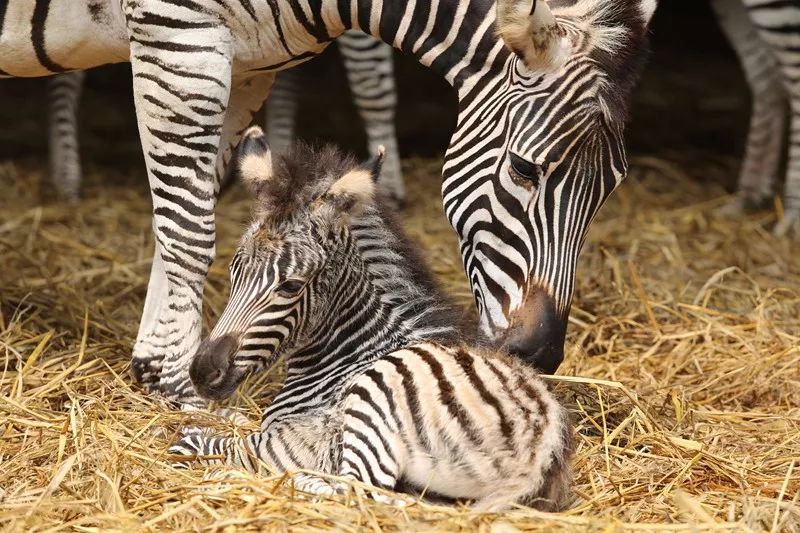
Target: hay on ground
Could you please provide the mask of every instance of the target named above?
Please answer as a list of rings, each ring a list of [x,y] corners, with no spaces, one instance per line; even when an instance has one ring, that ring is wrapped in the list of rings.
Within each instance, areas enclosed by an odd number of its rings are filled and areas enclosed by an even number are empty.
[[[595,223],[580,264],[565,363],[554,383],[575,414],[577,440],[574,492],[569,511],[549,515],[521,509],[498,515],[420,503],[401,509],[375,503],[355,491],[345,499],[314,501],[294,491],[285,476],[257,477],[229,470],[172,470],[165,459],[166,449],[188,415],[171,411],[130,384],[128,362],[146,287],[152,243],[147,192],[143,188],[94,187],[80,206],[69,208],[53,203],[40,206],[37,185],[44,168],[33,162],[0,163],[0,283],[0,354],[0,523],[6,530],[209,529],[449,531],[580,530],[800,530],[800,264],[797,245],[770,236],[774,215],[764,213],[731,220],[716,216],[714,209],[729,200],[716,185],[691,180],[675,165],[653,157],[639,160],[641,171],[617,193]],[[406,217],[411,231],[427,245],[434,268],[449,292],[467,307],[471,303],[452,231],[440,213],[438,160],[414,160],[405,162],[411,196]],[[212,322],[224,305],[227,283],[226,263],[250,210],[246,196],[237,188],[220,204],[218,257],[206,289],[206,318]],[[252,379],[232,403],[256,421],[259,401],[277,390],[278,371]],[[708,166],[707,172],[730,172],[730,164]]]

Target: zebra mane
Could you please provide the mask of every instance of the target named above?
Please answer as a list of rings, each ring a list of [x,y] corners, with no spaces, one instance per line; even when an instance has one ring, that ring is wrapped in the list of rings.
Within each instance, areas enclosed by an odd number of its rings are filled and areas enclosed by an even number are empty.
[[[652,2],[642,2],[642,0],[620,0],[612,2],[599,2],[595,0],[554,0],[549,3],[558,17],[563,17],[562,21],[567,21],[585,34],[587,40],[585,44],[589,49],[589,57],[594,60],[606,75],[606,83],[602,84],[599,95],[604,112],[609,119],[618,123],[624,123],[627,119],[630,96],[641,75],[649,55],[649,38],[647,28],[647,17],[652,14]]]
[[[292,219],[298,214],[307,213],[314,201],[322,197],[336,180],[351,170],[358,167],[358,162],[353,156],[346,154],[331,144],[316,146],[301,141],[297,141],[288,147],[286,151],[274,157],[271,177],[259,186],[257,204],[257,214],[266,224],[277,225]]]

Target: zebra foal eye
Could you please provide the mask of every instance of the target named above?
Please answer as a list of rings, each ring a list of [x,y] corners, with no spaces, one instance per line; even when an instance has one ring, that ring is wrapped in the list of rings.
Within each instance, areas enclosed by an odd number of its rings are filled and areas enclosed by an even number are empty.
[[[293,296],[297,294],[304,288],[305,284],[302,280],[292,279],[280,283],[274,291],[284,296]]]
[[[528,186],[538,186],[543,174],[543,170],[541,166],[526,160],[512,153],[509,153],[509,175],[516,181],[521,182]]]

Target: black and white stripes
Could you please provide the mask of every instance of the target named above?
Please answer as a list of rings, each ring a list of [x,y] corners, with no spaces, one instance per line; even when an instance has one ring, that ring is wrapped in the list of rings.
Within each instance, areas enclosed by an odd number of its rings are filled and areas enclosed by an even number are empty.
[[[460,114],[444,163],[443,197],[448,215],[459,236],[465,267],[479,307],[483,332],[538,366],[551,372],[560,364],[577,254],[592,217],[626,172],[621,132],[627,98],[643,56],[646,28],[655,0],[582,0],[554,2],[550,15],[547,3],[506,1],[516,10],[509,25],[497,28],[496,3],[491,0],[441,0],[431,3],[408,0],[314,0],[303,5],[283,0],[233,1],[109,0],[105,1],[49,3],[47,19],[60,21],[44,31],[44,48],[52,62],[69,70],[129,59],[132,64],[135,106],[153,201],[153,228],[157,244],[150,283],[133,358],[133,374],[149,388],[182,403],[199,404],[188,379],[188,364],[199,346],[203,280],[214,257],[214,211],[220,176],[231,150],[267,95],[276,72],[311,58],[347,29],[361,29],[413,56],[452,83],[458,95]],[[54,72],[35,55],[30,22],[39,0],[9,0],[0,35],[0,70],[15,76],[47,75]],[[544,52],[559,60],[540,65],[531,59]]]
[[[259,180],[250,179],[258,199],[257,215],[242,241],[231,266],[232,293],[223,314],[192,364],[191,379],[206,397],[221,398],[231,394],[243,377],[285,357],[288,377],[274,400],[264,411],[260,431],[240,439],[189,434],[170,450],[175,454],[196,455],[201,463],[230,463],[258,472],[262,465],[278,471],[316,470],[393,490],[398,484],[450,498],[477,500],[478,507],[495,510],[519,501],[545,510],[559,507],[569,482],[570,428],[565,412],[532,369],[501,354],[461,344],[446,305],[440,299],[423,264],[375,199],[370,167],[358,167],[329,149],[319,152],[300,147]],[[260,143],[258,132],[248,133],[242,171],[255,170],[259,156],[268,170],[271,159],[251,146]],[[343,488],[306,477],[302,487],[326,494]]]
[[[713,0],[712,4],[717,12],[722,26],[739,57],[753,96],[749,135],[739,180],[739,202],[733,206],[736,210],[758,208],[771,203],[775,183],[778,176],[787,120],[789,117],[789,143],[784,192],[784,215],[774,229],[779,236],[791,231],[800,238],[800,2],[788,0]]]

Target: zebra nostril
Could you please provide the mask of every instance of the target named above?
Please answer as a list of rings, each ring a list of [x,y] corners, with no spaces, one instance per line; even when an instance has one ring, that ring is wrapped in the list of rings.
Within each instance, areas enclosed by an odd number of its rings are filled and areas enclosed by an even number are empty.
[[[216,384],[222,378],[223,374],[222,370],[220,369],[214,369],[210,372],[209,379],[209,384]]]

